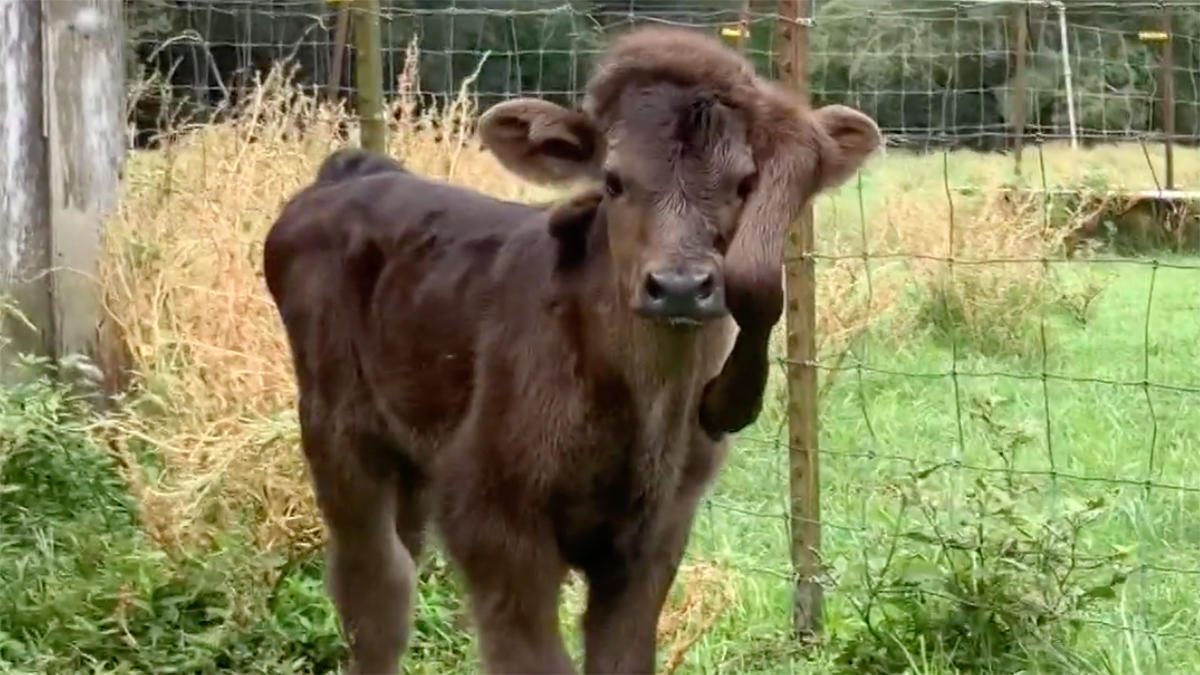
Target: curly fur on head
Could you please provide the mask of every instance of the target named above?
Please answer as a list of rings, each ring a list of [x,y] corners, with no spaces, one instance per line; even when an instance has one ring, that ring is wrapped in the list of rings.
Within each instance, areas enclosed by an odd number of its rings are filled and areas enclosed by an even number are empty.
[[[609,46],[587,84],[583,110],[604,130],[612,121],[611,111],[626,89],[640,84],[669,82],[682,87],[704,87],[717,100],[732,107],[742,108],[761,97],[761,83],[752,66],[743,56],[714,37],[695,30],[656,26],[635,28],[620,34]]]

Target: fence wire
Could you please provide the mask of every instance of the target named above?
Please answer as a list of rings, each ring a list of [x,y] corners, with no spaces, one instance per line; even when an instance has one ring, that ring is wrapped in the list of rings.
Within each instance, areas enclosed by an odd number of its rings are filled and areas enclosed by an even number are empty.
[[[810,69],[814,99],[852,104],[877,118],[890,144],[925,149],[946,145],[993,149],[1010,143],[1016,52],[1012,2],[866,2],[859,0],[816,2],[820,28],[812,33]],[[605,33],[636,23],[653,22],[714,28],[745,24],[749,30],[744,49],[765,72],[773,73],[775,3],[724,0],[684,3],[674,0],[553,1],[541,0],[456,0],[424,6],[404,0],[381,0],[385,93],[396,94],[410,42],[420,45],[420,93],[429,103],[453,98],[467,78],[484,106],[513,95],[536,95],[567,102],[576,101],[589,64],[599,53]],[[1156,69],[1158,44],[1137,39],[1137,32],[1157,29],[1161,3],[1068,2],[1068,11],[1058,15],[1052,3],[1031,3],[1028,10],[1025,101],[1027,132],[1049,138],[1076,136],[1085,142],[1150,135],[1161,122],[1161,82]],[[296,64],[300,80],[325,88],[335,78],[339,97],[353,93],[353,48],[342,47],[346,58],[336,59],[337,5],[320,0],[297,0],[170,3],[165,0],[130,0],[132,62],[170,73],[172,92],[202,106],[213,106],[238,85],[283,58]],[[1177,29],[1174,34],[1177,132],[1186,140],[1200,135],[1200,28],[1191,2],[1174,3]],[[1066,86],[1072,87],[1074,110],[1067,110]]]
[[[1171,3],[1173,68],[1161,73],[1162,46],[1147,32],[1160,29],[1164,2],[1108,2],[1028,3],[1025,91],[1015,96],[1016,2],[817,1],[810,31],[809,73],[815,103],[845,103],[875,117],[890,147],[849,184],[817,201],[818,361],[821,391],[822,541],[831,625],[885,626],[893,637],[922,630],[897,617],[939,598],[967,617],[972,609],[991,610],[991,617],[1052,621],[1064,616],[1088,626],[1079,651],[1089,665],[1117,662],[1149,672],[1176,672],[1200,654],[1199,474],[1200,421],[1200,208],[1163,199],[1163,81],[1172,78],[1177,145],[1194,146],[1200,138],[1200,2]],[[709,29],[746,25],[745,51],[767,75],[775,75],[775,2],[649,0],[383,2],[385,89],[395,95],[410,41],[419,44],[420,92],[428,106],[454,97],[468,79],[482,106],[521,94],[575,102],[605,35],[638,22],[661,22]],[[323,1],[131,3],[133,63],[166,73],[169,91],[203,109],[238,89],[240,79],[282,58],[296,62],[301,81],[322,92],[334,77],[336,9]],[[697,525],[691,560],[714,560],[769,587],[783,627],[791,585],[786,416],[779,384],[788,361],[778,348],[771,395],[760,422],[743,434]],[[1177,154],[1175,188],[1200,191],[1200,162]],[[1025,146],[1020,164],[1013,159],[1015,106],[1024,101]],[[347,46],[337,94],[353,103],[353,53]],[[1072,137],[1090,148],[1080,155],[1067,146]],[[989,583],[1026,588],[987,589]]]

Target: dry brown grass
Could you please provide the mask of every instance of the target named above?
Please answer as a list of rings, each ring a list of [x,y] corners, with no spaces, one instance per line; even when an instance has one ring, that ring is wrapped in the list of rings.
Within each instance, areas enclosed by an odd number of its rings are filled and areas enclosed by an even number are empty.
[[[723,614],[737,599],[733,573],[714,565],[703,563],[692,563],[682,565],[677,575],[678,579],[659,619],[657,638],[663,658],[660,674],[669,675],[679,669],[688,653],[713,627]]]
[[[1129,144],[1074,151],[1060,143],[1025,150],[1022,164],[1025,192],[1021,196],[1007,190],[1017,182],[1011,158],[965,151],[914,156],[906,153],[889,153],[866,172],[861,189],[855,182],[817,201],[818,251],[835,259],[821,261],[818,292],[818,342],[827,352],[835,352],[874,322],[897,308],[909,287],[949,289],[961,296],[968,323],[1000,310],[1015,314],[1030,310],[1030,305],[1012,302],[1013,296],[1034,303],[1047,300],[1038,290],[1045,283],[1044,267],[1026,261],[1062,257],[1061,243],[1069,228],[1047,226],[1044,193],[1059,190],[1142,190],[1155,188],[1163,173],[1161,148]],[[1200,189],[1200,155],[1177,159],[1177,184]],[[920,315],[910,312],[895,317],[899,335],[914,327]],[[862,254],[872,256],[869,279]],[[1086,221],[1088,214],[1079,213],[1071,223]],[[950,267],[945,258],[954,258],[960,262]]]
[[[318,163],[340,143],[337,128],[351,124],[340,111],[302,96],[276,73],[257,90],[237,120],[183,131],[166,150],[131,154],[119,211],[109,226],[104,281],[110,318],[119,328],[139,392],[135,407],[106,426],[108,440],[126,462],[131,487],[141,500],[148,528],[164,544],[177,547],[249,513],[260,546],[273,547],[310,544],[318,533],[291,413],[295,391],[285,337],[261,276],[261,245],[266,232],[284,201],[314,175]],[[406,97],[396,101],[398,119],[391,129],[390,152],[415,170],[513,199],[544,199],[547,195],[506,177],[494,159],[463,133],[442,133],[473,113],[465,97],[437,118],[413,115]],[[146,447],[154,450],[151,464],[140,461]]]
[[[138,393],[127,410],[102,429],[126,464],[128,481],[141,502],[148,529],[169,548],[203,540],[237,520],[248,525],[262,548],[299,548],[314,543],[320,531],[297,444],[290,359],[279,320],[269,300],[260,272],[262,240],[283,201],[312,177],[323,156],[339,144],[338,126],[355,127],[335,108],[319,105],[275,74],[253,93],[237,119],[184,131],[164,150],[130,155],[120,208],[110,225],[104,277],[108,307],[129,357]],[[1043,256],[1053,249],[1055,235],[1043,229],[1037,204],[1000,205],[998,188],[1007,177],[1009,163],[999,158],[957,152],[949,157],[953,186],[973,185],[976,193],[946,199],[942,156],[908,157],[894,153],[874,161],[862,199],[865,217],[860,219],[858,192],[853,185],[819,202],[818,236],[822,254],[841,256],[898,253],[948,254],[950,210],[954,210],[954,255],[972,258],[1023,258]],[[435,117],[415,115],[411,96],[401,95],[395,103],[389,150],[416,171],[512,199],[541,200],[554,194],[529,187],[505,172],[464,130],[475,112],[467,95]],[[885,260],[873,266],[868,280],[860,257],[823,262],[818,273],[819,334],[823,352],[833,353],[885,315],[914,326],[916,315],[897,312],[908,284],[929,284],[943,273],[944,263],[927,260]],[[1038,274],[1027,265],[958,266],[953,284],[975,277],[971,299],[978,312],[995,311],[995,301]],[[1143,174],[1128,167],[1143,160],[1137,147],[1079,153],[1047,150],[1064,182],[1090,163],[1111,168],[1114,178]],[[1181,180],[1199,182],[1200,168],[1182,161]],[[400,84],[416,81],[410,69]]]

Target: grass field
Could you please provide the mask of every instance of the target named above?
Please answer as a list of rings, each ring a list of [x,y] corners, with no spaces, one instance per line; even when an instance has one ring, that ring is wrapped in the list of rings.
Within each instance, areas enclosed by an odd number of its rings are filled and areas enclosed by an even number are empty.
[[[662,673],[998,672],[1192,673],[1200,666],[1200,487],[1191,471],[1200,468],[1200,259],[1151,252],[1113,262],[1105,251],[1066,263],[1057,244],[1076,213],[1036,197],[1005,199],[1001,188],[1013,185],[1011,158],[957,152],[918,157],[893,153],[874,159],[859,178],[818,202],[823,551],[828,570],[825,639],[806,647],[791,638],[783,378],[775,369],[764,415],[740,439],[695,526],[688,556],[659,628]],[[133,376],[130,393],[113,410],[98,415],[44,379],[0,391],[0,673],[333,672],[345,654],[335,616],[321,584],[321,534],[297,446],[290,367],[282,334],[259,274],[260,241],[284,198],[311,177],[317,163],[334,145],[334,115],[268,85],[242,121],[192,130],[166,149],[130,155],[122,206],[112,223],[104,278],[112,325]],[[425,569],[407,673],[475,673],[474,645],[454,572],[435,554]],[[468,138],[436,133],[427,121],[403,116],[392,132],[392,151],[416,170],[514,199],[547,197],[508,176]],[[1154,187],[1151,167],[1139,146],[1078,151],[1052,146],[1027,152],[1023,181],[1035,188],[1086,190]],[[563,604],[563,626],[574,648],[580,585],[573,583]],[[1200,157],[1179,156],[1179,183],[1200,188]],[[466,105],[446,114],[470,116]]]

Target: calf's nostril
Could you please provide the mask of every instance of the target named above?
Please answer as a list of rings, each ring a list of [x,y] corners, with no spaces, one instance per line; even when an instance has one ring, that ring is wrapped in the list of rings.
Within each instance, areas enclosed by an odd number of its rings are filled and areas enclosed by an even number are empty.
[[[645,284],[645,290],[648,297],[655,300],[660,300],[666,291],[653,274],[647,276]]]
[[[705,274],[698,285],[697,293],[697,297],[702,300],[706,300],[712,296],[714,288],[714,282],[712,274]]]

